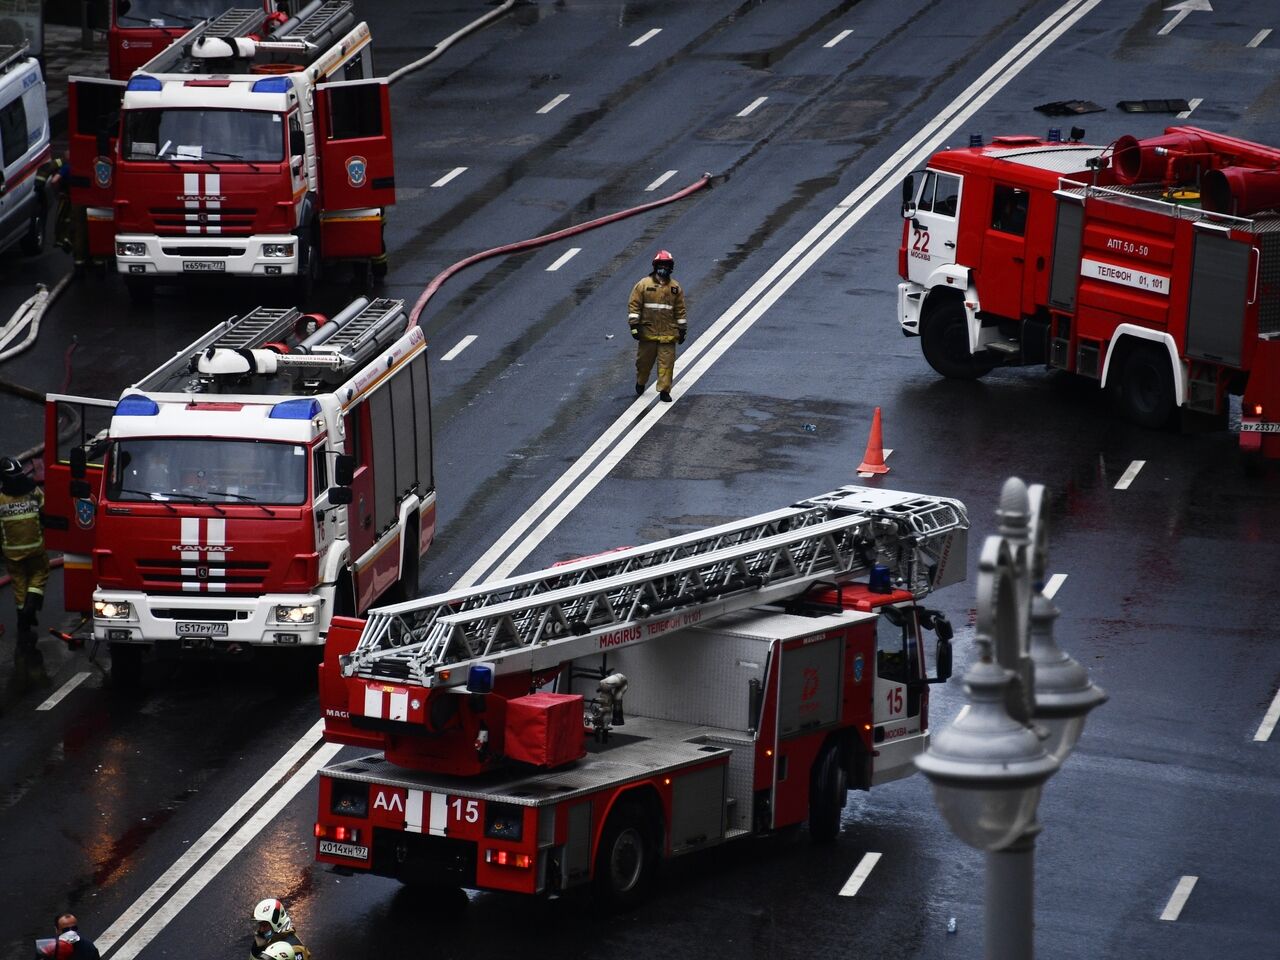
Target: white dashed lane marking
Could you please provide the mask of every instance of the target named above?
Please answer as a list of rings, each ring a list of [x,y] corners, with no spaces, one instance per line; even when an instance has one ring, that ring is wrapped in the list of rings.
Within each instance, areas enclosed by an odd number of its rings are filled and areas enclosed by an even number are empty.
[[[1203,102],[1203,98],[1194,98],[1188,101],[1188,109],[1180,112],[1176,116],[1177,119],[1187,119]]]
[[[571,248],[560,256],[556,261],[546,268],[547,273],[557,271],[577,254],[581,251],[581,248]]]
[[[851,876],[839,892],[839,896],[848,897],[855,896],[882,856],[880,852],[868,852],[863,857]]]
[[[842,31],[823,45],[824,50],[834,47],[853,33],[852,29],[847,29]]]
[[[1184,875],[1179,881],[1165,908],[1160,917],[1161,921],[1176,921],[1185,905],[1198,879],[1196,876]]]
[[[465,337],[446,354],[442,357],[442,361],[449,361],[455,358],[468,346],[478,338],[474,335],[469,335]]]
[[[48,711],[54,707],[72,691],[90,676],[90,672],[79,672],[72,677],[47,699],[36,707],[36,711]]]
[[[646,192],[654,191],[677,173],[677,170],[669,170],[657,178],[645,188]]]
[[[1255,48],[1265,41],[1272,32],[1272,28],[1266,28],[1259,31],[1246,45],[1247,48]]]
[[[1254,736],[1254,741],[1261,742],[1268,741],[1280,719],[1280,690],[1278,690],[1263,720]]]
[[[759,97],[736,115],[739,118],[748,116],[764,103],[769,98],[765,97]]]
[[[639,47],[663,31],[661,28],[653,28],[635,40],[631,42],[630,47]]]
[[[538,114],[544,114],[548,113],[569,98],[570,94],[559,94],[537,111]]]
[[[430,185],[434,188],[438,188],[444,186],[467,170],[468,168],[464,166],[460,166],[455,168]]]
[[[1115,485],[1115,489],[1120,490],[1128,489],[1142,468],[1145,464],[1145,460],[1133,460]]]
[[[1043,595],[1048,599],[1052,599],[1059,590],[1067,578],[1067,574],[1062,573],[1052,574],[1042,590]]]

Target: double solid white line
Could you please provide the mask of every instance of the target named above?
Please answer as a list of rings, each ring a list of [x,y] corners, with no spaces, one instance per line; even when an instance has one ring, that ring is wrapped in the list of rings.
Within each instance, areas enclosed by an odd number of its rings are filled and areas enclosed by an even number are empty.
[[[902,176],[924,163],[935,149],[1101,0],[1068,0],[990,67],[778,260],[685,352],[674,392],[683,393],[839,240],[897,185]],[[318,722],[97,940],[103,955],[120,945],[108,960],[131,960],[312,778],[338,750],[337,745],[321,744],[322,724]],[[499,578],[516,567],[674,405],[652,403],[652,397],[637,399],[605,432],[456,583],[457,589],[474,585],[486,575]],[[546,112],[568,96],[560,95],[540,112]],[[125,936],[146,918],[147,922],[129,940]],[[228,834],[244,820],[243,826],[219,849]]]

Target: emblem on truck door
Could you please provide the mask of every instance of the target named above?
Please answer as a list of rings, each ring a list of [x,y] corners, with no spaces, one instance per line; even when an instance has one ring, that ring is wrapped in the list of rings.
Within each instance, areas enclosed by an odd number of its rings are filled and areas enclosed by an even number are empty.
[[[112,165],[110,159],[103,157],[97,157],[94,163],[94,179],[97,186],[104,189],[110,186],[112,178]]]
[[[346,166],[349,183],[352,187],[360,187],[365,184],[367,175],[367,159],[361,156],[352,156],[346,160]]]

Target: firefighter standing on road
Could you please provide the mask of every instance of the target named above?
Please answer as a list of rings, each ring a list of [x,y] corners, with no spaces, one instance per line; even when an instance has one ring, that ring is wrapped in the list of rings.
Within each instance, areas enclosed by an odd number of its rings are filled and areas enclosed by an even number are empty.
[[[43,493],[15,457],[0,458],[0,541],[6,570],[10,577],[17,611],[17,633],[15,661],[36,651],[36,625],[50,571],[49,561],[44,542],[40,516],[44,501]]]
[[[685,301],[681,285],[671,277],[675,260],[667,250],[659,250],[652,262],[653,271],[634,286],[630,296],[628,322],[633,339],[638,341],[636,368],[636,396],[643,395],[655,360],[658,366],[656,387],[663,402],[672,402],[670,392],[677,344],[683,344],[687,334]]]

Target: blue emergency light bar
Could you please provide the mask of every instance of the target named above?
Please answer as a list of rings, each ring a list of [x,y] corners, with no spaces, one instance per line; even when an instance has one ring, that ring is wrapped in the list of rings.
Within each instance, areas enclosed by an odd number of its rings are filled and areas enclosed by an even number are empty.
[[[268,77],[254,82],[251,88],[251,92],[286,93],[291,89],[291,81],[285,77]]]
[[[124,396],[116,405],[114,415],[119,416],[156,416],[159,412],[159,405],[150,398],[139,394]]]
[[[145,74],[136,75],[130,79],[125,90],[132,91],[160,92],[163,88],[162,82],[156,78]]]
[[[297,398],[276,403],[271,410],[268,418],[277,419],[308,420],[320,414],[321,410],[319,402],[313,398]]]

